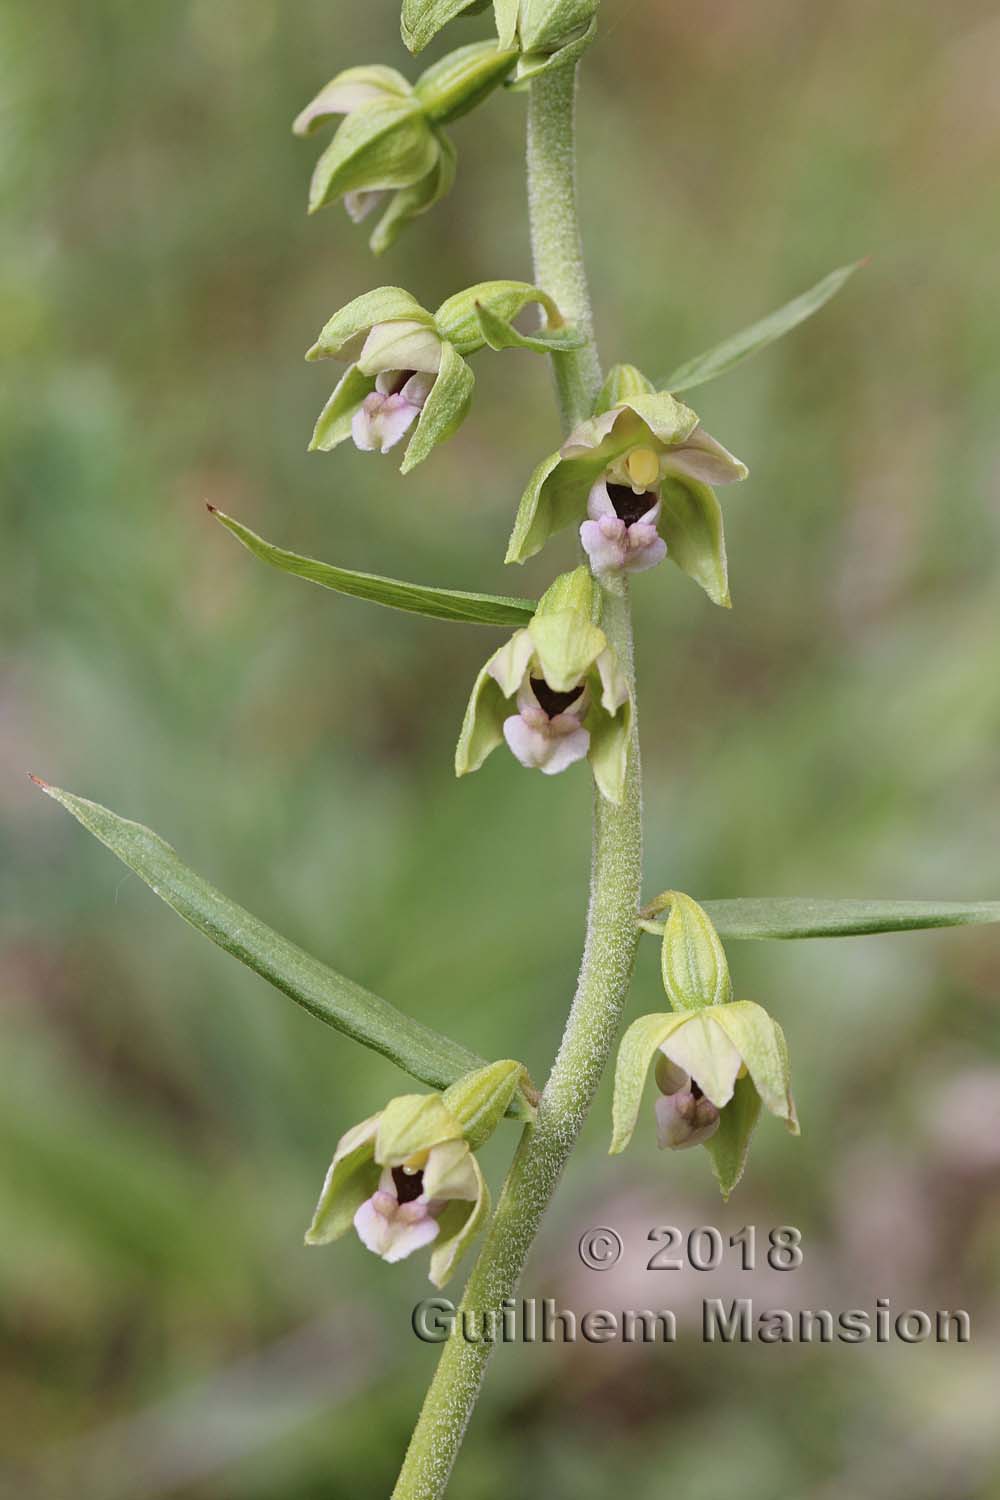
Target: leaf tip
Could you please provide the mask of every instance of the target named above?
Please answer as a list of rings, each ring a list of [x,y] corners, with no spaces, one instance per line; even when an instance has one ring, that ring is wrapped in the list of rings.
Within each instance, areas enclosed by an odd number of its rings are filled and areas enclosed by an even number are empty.
[[[51,793],[53,789],[47,782],[32,772],[28,772],[27,774],[30,781],[35,785],[47,793]]]

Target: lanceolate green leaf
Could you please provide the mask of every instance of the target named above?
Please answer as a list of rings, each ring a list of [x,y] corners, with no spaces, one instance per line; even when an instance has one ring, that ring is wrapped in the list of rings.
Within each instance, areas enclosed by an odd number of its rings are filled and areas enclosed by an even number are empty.
[[[156,833],[103,807],[35,779],[37,784],[134,871],[154,892],[189,923],[326,1024],[389,1058],[405,1071],[435,1089],[444,1089],[471,1071],[487,1066],[485,1060],[397,1010],[394,1006],[341,975],[284,938],[190,870]],[[508,1113],[528,1119],[532,1111],[520,1090],[514,1096]]]
[[[400,610],[445,620],[516,628],[525,625],[531,618],[535,607],[533,601],[514,598],[432,588],[345,569],[301,556],[271,544],[234,519],[210,506],[211,514],[258,558],[281,570],[338,592]]]
[[[1000,901],[952,902],[872,900],[828,900],[805,898],[743,898],[701,902],[721,939],[793,939],[864,935],[1000,922]],[[645,919],[640,923],[644,930],[662,936],[664,923]]]
[[[863,262],[859,261],[835,270],[810,289],[763,319],[675,369],[672,374],[657,383],[657,387],[675,393],[691,389],[725,374],[787,333],[814,314],[838,292]]]

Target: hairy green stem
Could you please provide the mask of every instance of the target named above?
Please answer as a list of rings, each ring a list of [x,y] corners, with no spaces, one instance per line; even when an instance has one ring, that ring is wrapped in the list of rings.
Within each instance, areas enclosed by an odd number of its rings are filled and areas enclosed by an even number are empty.
[[[590,415],[602,380],[595,338],[576,201],[575,144],[576,67],[565,67],[534,82],[529,100],[527,168],[532,251],[536,284],[552,296],[564,317],[586,335],[587,343],[577,351],[554,355],[553,362],[563,424],[567,431]]]
[[[484,1316],[499,1315],[504,1299],[513,1295],[543,1215],[579,1133],[614,1044],[635,961],[641,866],[641,783],[637,734],[633,732],[624,797],[616,807],[595,792],[591,884],[585,944],[576,992],[557,1056],[541,1097],[535,1124],[525,1129],[460,1306],[455,1335],[445,1345],[410,1444],[393,1500],[437,1500],[443,1493],[479,1393],[492,1345],[483,1335]],[[588,346],[578,351],[553,357],[563,419],[568,428],[589,414],[601,382],[576,214],[574,172],[574,68],[567,68],[535,81],[530,102],[528,148],[529,193],[536,281],[557,300],[566,317],[588,332]],[[607,594],[602,623],[634,690],[632,628],[626,588]],[[462,1338],[463,1314],[479,1337]]]

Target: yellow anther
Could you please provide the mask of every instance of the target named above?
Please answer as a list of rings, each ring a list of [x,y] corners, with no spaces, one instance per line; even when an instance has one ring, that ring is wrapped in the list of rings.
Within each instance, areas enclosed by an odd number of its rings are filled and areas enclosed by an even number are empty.
[[[736,1079],[741,1080],[747,1077],[748,1071],[746,1064],[742,1062]]]
[[[424,1150],[413,1155],[406,1159],[402,1164],[402,1170],[406,1173],[412,1175],[423,1169],[427,1161],[430,1154],[428,1150]]]
[[[647,447],[640,447],[633,450],[626,459],[626,468],[634,488],[641,491],[655,483],[659,476],[659,461],[655,451]]]

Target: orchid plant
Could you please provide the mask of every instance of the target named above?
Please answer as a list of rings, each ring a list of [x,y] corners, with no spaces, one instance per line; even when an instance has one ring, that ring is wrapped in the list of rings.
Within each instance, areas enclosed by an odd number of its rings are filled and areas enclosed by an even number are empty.
[[[822,308],[857,268],[845,265],[761,321],[653,383],[627,362],[601,372],[575,208],[574,127],[577,64],[597,33],[597,0],[494,0],[495,35],[450,52],[411,83],[390,66],[351,66],[322,88],[293,125],[303,137],[335,127],[312,175],[310,211],[340,200],[353,222],[379,215],[370,246],[378,254],[449,192],[456,170],[456,150],[445,128],[498,91],[528,91],[527,179],[534,263],[531,280],[488,281],[457,292],[432,313],[407,289],[386,285],[355,298],[327,319],[307,357],[347,367],[317,420],[311,447],[326,454],[347,441],[373,456],[401,449],[403,475],[428,458],[468,418],[474,399],[473,355],[542,356],[552,360],[562,439],[550,456],[523,455],[527,482],[515,514],[506,562],[523,563],[564,528],[579,535],[580,565],[554,578],[541,600],[448,590],[361,573],[285,551],[210,506],[215,519],[268,565],[345,594],[403,611],[506,631],[473,683],[454,763],[459,776],[478,770],[495,749],[543,775],[588,774],[593,786],[593,849],[584,956],[558,1056],[540,1090],[515,1058],[489,1062],[356,985],[286,940],[191,871],[158,835],[88,800],[37,782],[191,924],[342,1035],[384,1054],[429,1090],[391,1098],[358,1125],[345,1121],[305,1239],[322,1247],[351,1233],[388,1265],[428,1252],[430,1280],[443,1286],[482,1234],[461,1309],[495,1314],[511,1294],[618,1038],[640,938],[659,938],[667,1009],[632,1021],[618,1047],[610,1151],[624,1150],[637,1126],[648,1071],[654,1071],[657,1096],[648,1127],[665,1150],[704,1147],[723,1195],[730,1195],[744,1171],[752,1133],[763,1108],[798,1134],[784,1033],[764,1006],[735,996],[723,939],[804,938],[1000,920],[1000,904],[748,898],[700,903],[673,889],[641,904],[641,779],[630,601],[630,577],[672,563],[717,606],[731,608],[723,516],[716,489],[746,479],[748,468],[708,431],[680,396],[727,372]],[[399,1500],[431,1500],[443,1493],[480,1389],[491,1345],[452,1338],[444,1347],[394,1491]],[[402,0],[402,38],[417,53],[458,17],[485,11],[485,0]],[[476,1152],[507,1120],[521,1130],[495,1209]],[[538,327],[523,327],[529,308],[538,309]]]

